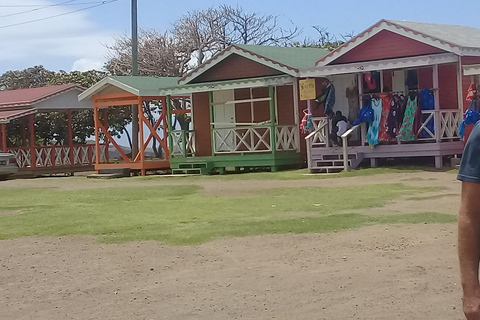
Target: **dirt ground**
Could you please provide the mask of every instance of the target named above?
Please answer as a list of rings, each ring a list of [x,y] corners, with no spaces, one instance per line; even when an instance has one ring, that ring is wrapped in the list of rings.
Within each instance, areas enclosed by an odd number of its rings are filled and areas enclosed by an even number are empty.
[[[413,225],[375,226],[335,233],[298,235],[269,235],[241,238],[227,238],[196,246],[166,246],[153,241],[118,244],[100,244],[91,236],[27,238],[0,241],[0,319],[258,319],[462,319],[456,248],[456,224],[422,224]],[[165,178],[146,180],[120,180],[97,181],[65,178],[1,181],[0,189],[16,186],[54,187],[70,189],[127,185],[199,184],[207,194],[237,194],[251,189],[289,186],[338,186],[397,182],[413,186],[441,186],[445,190],[425,193],[414,199],[407,197],[391,202],[380,208],[365,210],[364,213],[377,214],[432,211],[457,214],[460,184],[451,173],[423,172],[331,179],[292,181],[219,181],[211,179]]]

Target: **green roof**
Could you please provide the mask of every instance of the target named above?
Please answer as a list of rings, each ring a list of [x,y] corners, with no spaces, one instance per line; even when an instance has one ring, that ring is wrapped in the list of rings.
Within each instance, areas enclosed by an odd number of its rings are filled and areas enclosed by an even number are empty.
[[[315,67],[315,62],[326,56],[329,52],[328,50],[317,48],[289,47],[268,46],[254,45],[235,45],[237,47],[277,62],[292,68],[299,69]]]
[[[176,86],[180,78],[176,77],[160,77],[138,76],[108,76],[89,88],[79,95],[79,100],[90,99],[92,96],[101,92],[107,88],[118,88],[117,90],[126,91],[138,96],[157,96],[159,92],[159,88]]]
[[[168,87],[177,85],[180,78],[176,77],[160,77],[138,76],[110,76],[111,79],[118,81],[141,92],[149,91],[154,90],[158,91],[159,88],[164,87]]]

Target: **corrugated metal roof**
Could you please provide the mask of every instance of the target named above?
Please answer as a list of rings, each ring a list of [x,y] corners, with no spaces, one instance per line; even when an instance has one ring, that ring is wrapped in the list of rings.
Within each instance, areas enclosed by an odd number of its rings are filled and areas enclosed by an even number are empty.
[[[269,46],[253,45],[234,45],[240,48],[284,65],[292,68],[299,69],[313,67],[316,61],[329,53],[329,51],[319,48],[288,47]]]
[[[420,33],[455,45],[460,47],[471,48],[480,48],[480,29],[468,26],[427,23],[392,20],[385,20],[386,22],[419,32]]]
[[[154,90],[158,91],[159,88],[164,87],[174,86],[178,84],[179,77],[159,77],[137,76],[110,76],[109,78],[113,79],[122,83],[141,92],[145,92]]]
[[[0,123],[8,123],[12,120],[26,116],[31,114],[35,114],[38,110],[35,108],[28,108],[30,109],[14,110],[4,111],[0,111]]]
[[[6,90],[0,91],[0,108],[15,107],[29,106],[33,104],[56,95],[70,90],[76,88],[82,90],[84,89],[78,85],[72,84],[64,84],[62,85],[58,85],[24,89],[10,90]]]
[[[102,93],[106,89],[110,88],[131,93],[137,96],[158,96],[159,88],[177,86],[178,84],[179,77],[158,77],[136,76],[108,76],[83,92],[79,96],[79,101],[91,99],[93,95]]]

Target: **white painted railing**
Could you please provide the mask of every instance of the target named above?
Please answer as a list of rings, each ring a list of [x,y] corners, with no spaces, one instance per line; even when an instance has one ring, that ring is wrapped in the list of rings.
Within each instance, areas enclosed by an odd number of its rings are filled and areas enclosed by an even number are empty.
[[[173,146],[171,147],[172,156],[179,157],[190,157],[195,156],[196,151],[195,148],[195,131],[191,130],[175,130],[170,133],[171,134]]]
[[[309,135],[310,136],[306,139],[310,139],[310,140],[312,147],[328,147],[329,145],[328,132],[329,134],[328,122],[328,118],[326,117],[312,117],[312,124],[313,126],[311,136]]]
[[[271,151],[270,137],[271,127],[269,126],[254,126],[256,127],[249,126],[249,127],[217,128],[213,128],[213,137],[214,153],[231,153],[240,152],[249,153]]]
[[[298,133],[296,125],[277,125],[276,128],[276,149],[279,151],[288,151],[299,150],[299,140]]]
[[[96,149],[94,144],[88,144],[84,145],[62,146],[39,146],[35,147],[35,167],[39,168],[54,167],[61,167],[77,165],[91,165],[95,163],[96,157]],[[18,148],[11,148],[7,151],[15,155],[18,164],[20,168],[32,167],[32,155],[31,157],[32,148],[28,147],[22,147]],[[108,162],[108,153],[106,144],[100,144],[100,162]]]
[[[422,110],[422,115],[424,119],[417,133],[417,140],[435,140],[439,141],[449,139],[455,139],[460,138],[458,131],[460,123],[462,120],[462,112],[459,110],[452,110],[444,109],[442,110]],[[438,126],[441,130],[437,131]],[[429,123],[433,123],[433,127]]]

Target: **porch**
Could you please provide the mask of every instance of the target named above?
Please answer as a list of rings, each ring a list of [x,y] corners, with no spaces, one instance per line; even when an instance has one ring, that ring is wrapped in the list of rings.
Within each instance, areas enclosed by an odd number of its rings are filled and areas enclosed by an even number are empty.
[[[192,85],[171,91],[176,94],[192,92],[192,110],[193,128],[187,130],[169,129],[170,165],[173,173],[189,173],[206,174],[216,171],[223,174],[228,167],[237,170],[248,170],[261,167],[276,171],[283,167],[301,166],[301,161],[298,122],[297,88],[293,85],[293,78],[270,78],[235,81],[225,81],[220,84],[212,83],[208,86],[211,91],[204,92],[205,85]],[[221,90],[215,90],[217,86],[221,86]]]
[[[329,128],[329,120],[325,117],[313,118],[314,131],[305,137],[307,145],[307,158],[308,166],[311,172],[337,172],[343,170],[355,169],[364,159],[368,159],[371,167],[377,166],[377,160],[383,158],[397,158],[432,157],[436,168],[442,168],[443,164],[443,157],[463,154],[464,142],[460,140],[458,130],[463,114],[461,110],[423,110],[422,114],[424,119],[417,133],[417,139],[413,141],[399,141],[385,142],[372,148],[366,140],[367,124],[363,123],[352,127],[342,135],[342,146],[333,146],[328,138]],[[432,130],[428,125],[432,120],[435,125]],[[358,139],[349,140],[356,134]],[[440,130],[433,129],[440,128]]]

